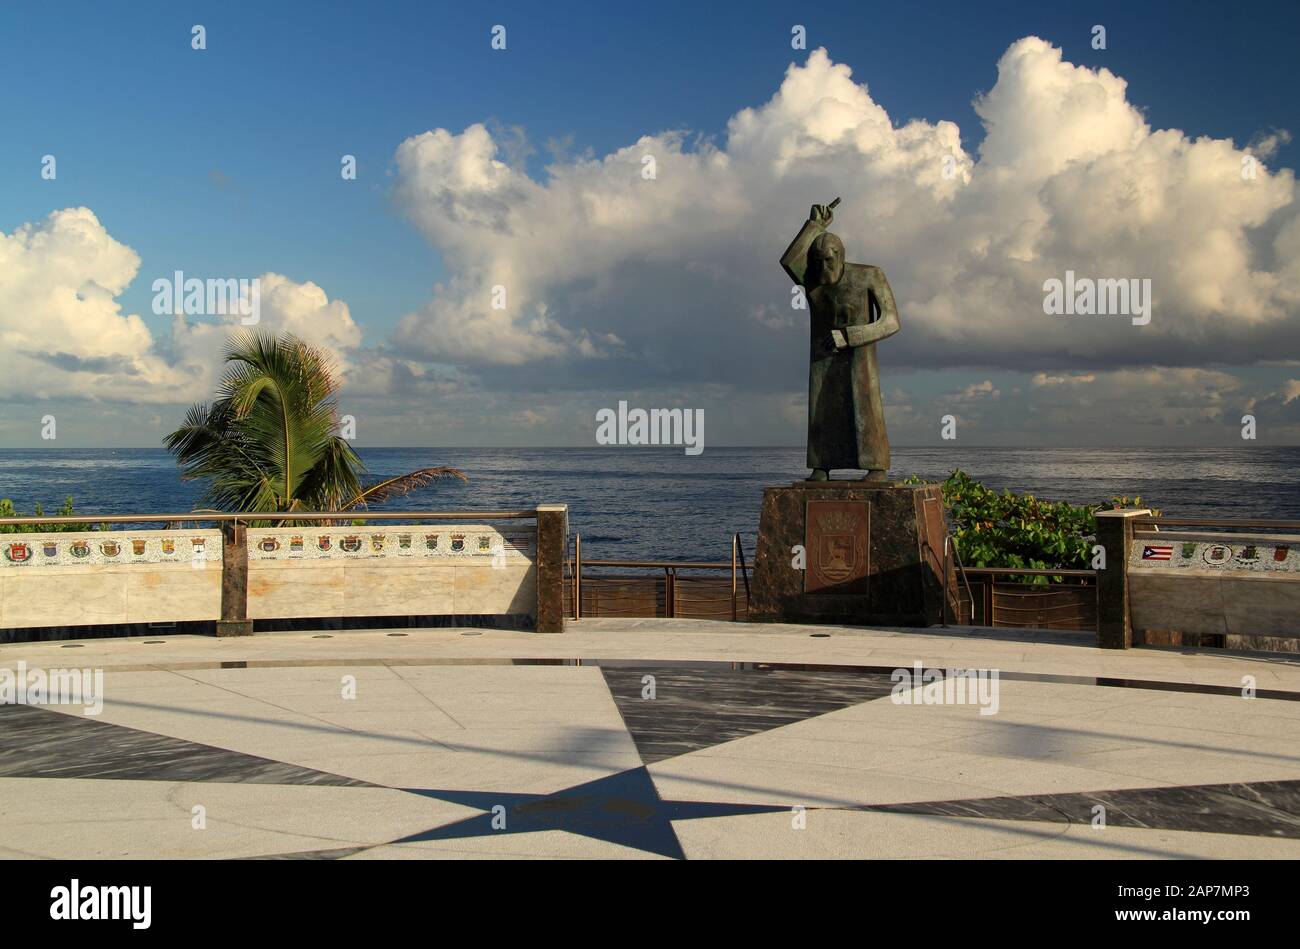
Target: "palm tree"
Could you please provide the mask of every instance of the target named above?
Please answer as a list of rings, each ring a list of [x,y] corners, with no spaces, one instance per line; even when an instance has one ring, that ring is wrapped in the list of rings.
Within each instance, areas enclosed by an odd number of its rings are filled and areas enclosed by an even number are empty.
[[[385,501],[440,478],[468,479],[455,467],[428,467],[363,488],[359,476],[365,467],[346,440],[335,434],[337,425],[336,382],[327,353],[289,334],[274,336],[246,331],[231,338],[225,357],[227,365],[215,402],[192,405],[180,427],[164,438],[164,446],[176,456],[184,480],[210,479],[202,500],[225,510],[257,512],[320,511],[349,511]]]

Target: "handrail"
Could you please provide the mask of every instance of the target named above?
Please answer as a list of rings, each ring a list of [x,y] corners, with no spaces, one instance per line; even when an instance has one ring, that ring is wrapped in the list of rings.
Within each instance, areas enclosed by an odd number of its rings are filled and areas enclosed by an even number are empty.
[[[1134,518],[1132,523],[1135,528],[1162,526],[1191,527],[1195,526],[1208,527],[1251,529],[1271,529],[1289,531],[1300,531],[1300,520],[1259,519],[1189,518],[1181,518],[1157,516],[1140,516]]]
[[[583,567],[599,566],[604,567],[664,568],[682,569],[689,568],[718,569],[731,569],[732,565],[728,562],[701,562],[667,561],[606,560],[592,560],[583,558],[582,563]]]
[[[731,570],[731,588],[729,596],[725,597],[731,603],[731,617],[733,622],[739,619],[737,605],[737,567],[744,564],[743,549],[739,549],[739,535],[733,535],[731,562],[634,560],[588,560],[583,557],[581,537],[579,532],[574,538],[574,557],[566,562],[572,580],[573,602],[573,619],[580,619],[582,615],[582,596],[585,568],[620,568],[662,570],[664,574],[664,615],[669,618],[676,617],[676,587],[678,570]],[[634,580],[632,577],[592,576],[592,581],[611,580]],[[749,597],[749,584],[747,574],[745,578],[746,596]],[[599,585],[592,590],[602,589]]]
[[[946,542],[951,549],[955,558],[957,567],[957,571],[966,590],[968,598],[971,604],[972,618],[972,623],[974,618],[974,602],[973,593],[966,575],[967,571],[961,558],[959,550],[955,540],[950,534],[946,534]]]
[[[452,512],[422,511],[400,512],[345,511],[325,512],[195,512],[163,514],[96,515],[90,514],[45,516],[20,516],[0,518],[0,524],[38,525],[45,524],[87,524],[191,521],[242,522],[261,520],[291,521],[399,520],[475,520],[536,519],[537,515],[534,510]]]
[[[732,534],[732,623],[736,622],[736,550],[740,543],[740,534]]]
[[[930,543],[928,536],[922,536],[920,542],[928,553],[940,561],[940,568],[943,574],[942,587],[942,594],[943,600],[941,620],[941,625],[946,628],[947,624],[946,620],[948,608],[947,597],[948,593],[947,576],[947,537],[945,533],[945,543],[942,558],[939,558],[939,554]]]
[[[594,560],[583,558],[582,566],[653,568],[673,568],[731,569],[732,564],[728,562],[652,561],[624,560]],[[1000,575],[1027,575],[1096,577],[1097,571],[1092,570],[1061,568],[1004,568],[966,567],[962,566],[962,572],[966,573]]]
[[[581,535],[579,531],[575,536],[575,556],[572,562],[574,601],[574,620],[581,619],[582,571]]]
[[[743,544],[741,541],[739,531],[735,535],[736,547],[739,558],[739,562],[742,578],[745,586],[747,602],[751,595],[746,562],[743,550]]]
[[[1064,576],[1097,578],[1097,571],[1076,569],[1026,568],[1006,568],[973,567],[964,569],[964,573],[996,575]]]

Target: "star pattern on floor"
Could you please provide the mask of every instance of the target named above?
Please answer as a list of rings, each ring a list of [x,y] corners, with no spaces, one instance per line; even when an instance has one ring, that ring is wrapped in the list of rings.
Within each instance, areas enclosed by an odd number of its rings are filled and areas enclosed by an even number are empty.
[[[428,789],[404,789],[408,792],[479,809],[484,813],[405,837],[393,843],[474,838],[558,830],[670,858],[686,858],[672,825],[672,821],[787,811],[791,808],[784,805],[663,800],[644,765],[547,794],[534,794]]]
[[[369,781],[65,712],[30,706],[0,706],[0,778],[54,778],[235,784],[292,785],[395,792],[472,809],[479,813],[453,817],[396,838],[350,837],[329,848],[258,855],[252,859],[345,859],[376,850],[422,843],[562,832],[648,855],[683,860],[687,855],[674,825],[678,822],[782,813],[826,811],[924,816],[972,821],[1095,824],[1099,810],[1108,826],[1300,840],[1300,780],[1250,781],[980,797],[895,803],[803,805],[775,800],[768,789],[754,801],[665,798],[649,767],[680,756],[719,748],[774,729],[810,722],[840,710],[876,701],[890,694],[892,682],[877,669],[840,670],[744,663],[657,664],[626,661],[600,667],[600,676],[641,763],[550,791],[512,790],[497,777],[495,790],[447,785],[428,787]]]

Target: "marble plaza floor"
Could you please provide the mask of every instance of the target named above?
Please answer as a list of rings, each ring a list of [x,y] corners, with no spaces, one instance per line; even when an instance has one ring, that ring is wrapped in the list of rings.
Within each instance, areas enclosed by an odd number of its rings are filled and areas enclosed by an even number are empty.
[[[661,620],[599,620],[573,622],[563,636],[465,629],[272,634],[237,640],[179,636],[0,646],[0,669],[103,669],[103,712],[86,716],[80,706],[0,705],[0,856],[11,858],[749,858],[1300,858],[1300,660],[1180,649],[1097,650],[1090,636],[981,630],[900,631]],[[979,704],[897,703],[891,670],[922,667],[998,669],[996,714],[982,714]]]

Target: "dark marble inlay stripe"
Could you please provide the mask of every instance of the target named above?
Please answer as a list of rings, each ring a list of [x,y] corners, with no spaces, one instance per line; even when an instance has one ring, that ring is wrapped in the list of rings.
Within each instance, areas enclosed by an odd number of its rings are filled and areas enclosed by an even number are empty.
[[[173,662],[154,662],[96,666],[110,672],[218,670],[225,668],[256,669],[321,667],[385,667],[468,666],[598,666],[604,668],[643,668],[647,670],[671,665],[686,668],[766,672],[771,670],[824,672],[850,676],[889,675],[900,666],[712,660],[606,659],[593,658],[485,657],[452,658],[439,657],[337,658],[249,660],[239,662],[192,660]],[[1241,686],[1004,670],[999,670],[1001,680],[1104,687],[1241,697]],[[1300,692],[1275,689],[1256,689],[1255,698],[1300,702]],[[934,660],[925,664],[927,670],[946,671],[946,661]],[[969,663],[957,663],[963,668],[974,667]],[[42,664],[29,662],[32,667]]]
[[[272,854],[235,858],[239,860],[338,860],[359,853],[371,848],[367,846],[361,846],[286,853]]]
[[[1104,806],[1106,826],[1192,831],[1300,839],[1300,780],[1220,784],[1001,797],[961,800],[864,806],[845,809],[894,813],[1091,824],[1094,806]]]
[[[107,779],[371,787],[370,783],[268,759],[104,722],[78,714],[74,715],[26,705],[0,705],[0,777]]]
[[[892,684],[888,674],[846,675],[841,672],[812,672],[772,669],[699,669],[678,665],[625,667],[602,666],[601,671],[645,765],[737,739],[890,695]],[[655,676],[655,699],[642,699],[643,676]]]

